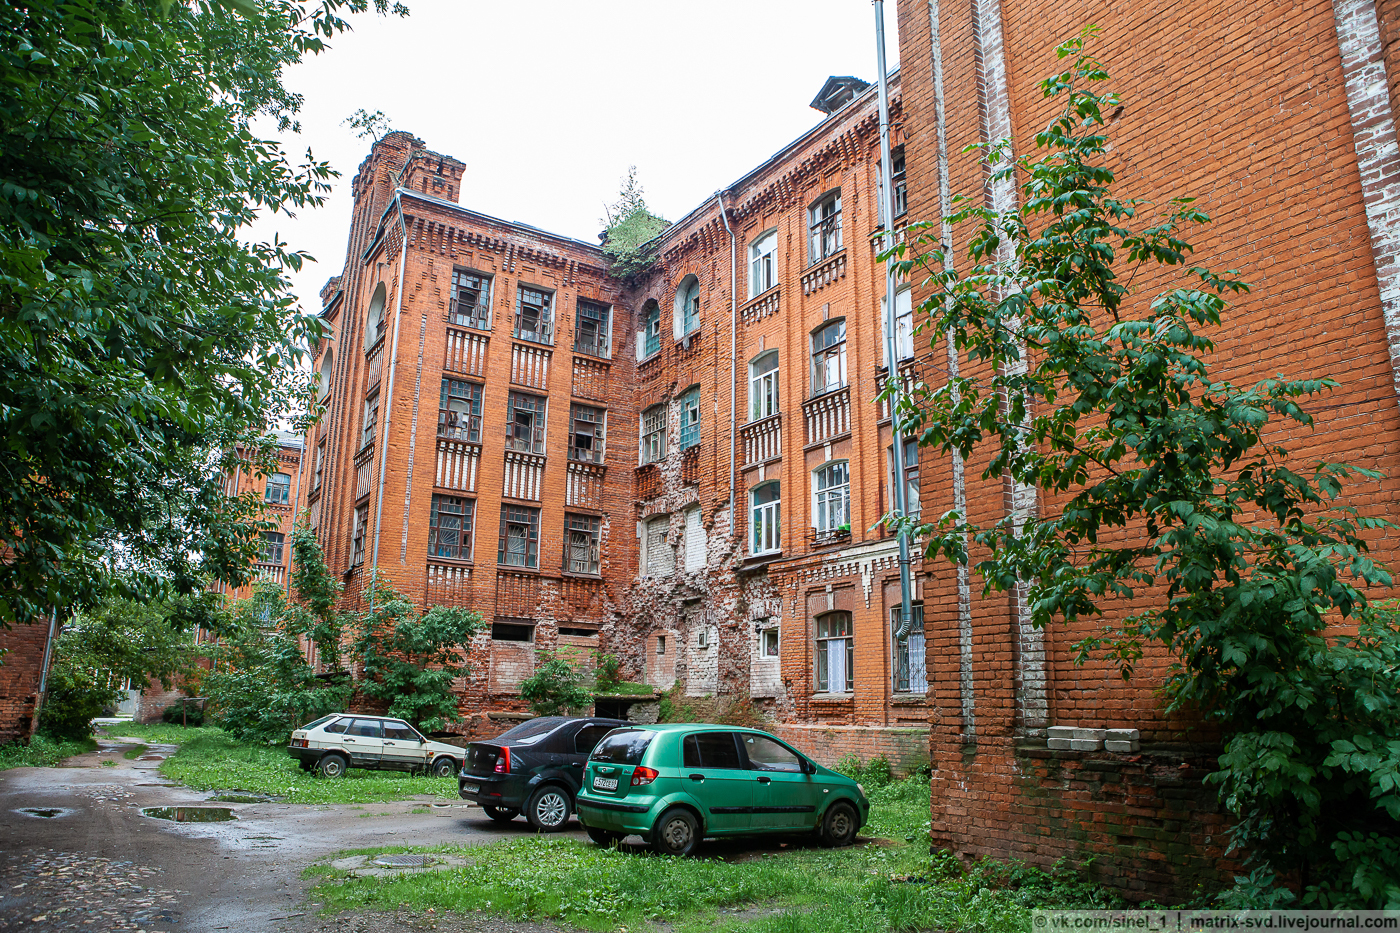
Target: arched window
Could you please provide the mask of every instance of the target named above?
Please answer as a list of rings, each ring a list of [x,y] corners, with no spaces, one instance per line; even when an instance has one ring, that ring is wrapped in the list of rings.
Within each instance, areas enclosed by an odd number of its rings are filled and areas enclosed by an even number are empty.
[[[816,396],[844,387],[847,383],[846,348],[846,323],[844,318],[827,323],[812,334],[812,395]]]
[[[660,311],[658,303],[654,300],[650,300],[643,306],[641,318],[642,327],[638,342],[639,351],[638,356],[639,360],[647,359],[660,351]]]
[[[697,277],[689,274],[681,283],[676,294],[674,320],[674,336],[679,339],[699,328],[700,296],[700,288]]]
[[[820,693],[847,693],[852,691],[854,675],[853,631],[850,612],[836,611],[817,616],[815,622],[815,690]]]
[[[841,192],[839,188],[824,195],[809,207],[809,260],[812,264],[834,255],[842,249]]]
[[[329,395],[333,371],[334,350],[327,349],[320,367],[318,379],[318,392],[317,397],[318,401],[325,401]]]
[[[776,230],[770,230],[756,237],[749,249],[750,269],[750,298],[756,297],[777,285],[776,252],[778,239]]]
[[[776,551],[781,548],[780,481],[769,481],[758,486],[750,493],[751,503],[751,554],[762,554]]]
[[[268,476],[265,491],[265,501],[270,504],[285,505],[289,504],[291,479],[289,474],[279,472]]]
[[[366,318],[365,347],[368,352],[383,336],[385,329],[385,320],[384,311],[387,293],[385,285],[381,282],[373,293]]]
[[[756,357],[750,364],[750,421],[756,421],[779,414],[779,396],[778,373],[779,354],[777,350],[771,350]]]

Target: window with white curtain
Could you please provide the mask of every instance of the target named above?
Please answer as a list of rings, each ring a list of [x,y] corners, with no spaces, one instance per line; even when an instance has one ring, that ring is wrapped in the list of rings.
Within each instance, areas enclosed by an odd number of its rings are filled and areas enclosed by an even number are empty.
[[[853,690],[854,670],[853,631],[850,612],[837,611],[823,614],[816,618],[815,656],[815,671],[816,693],[847,693]]]
[[[847,380],[846,353],[846,323],[843,318],[826,324],[812,334],[812,395],[816,396],[845,387]]]
[[[750,298],[755,297],[765,292],[777,284],[776,255],[778,239],[776,230],[771,230],[760,235],[750,246]]]

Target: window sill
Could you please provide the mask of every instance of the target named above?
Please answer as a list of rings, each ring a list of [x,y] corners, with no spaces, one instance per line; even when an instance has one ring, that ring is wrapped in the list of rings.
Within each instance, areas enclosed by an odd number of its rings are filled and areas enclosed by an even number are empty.
[[[849,702],[853,701],[854,695],[853,691],[841,693],[813,693],[810,698],[812,702],[823,702],[830,703]]]
[[[443,556],[429,554],[426,559],[428,563],[468,567],[474,567],[474,559],[470,558],[458,558]]]
[[[594,581],[601,581],[603,578],[601,574],[597,572],[591,573],[574,572],[565,570],[561,572],[561,576],[568,578],[581,580]]]
[[[927,702],[927,698],[926,694],[919,693],[897,692],[891,696],[890,703],[894,706],[919,706],[923,705]]]
[[[507,564],[498,562],[497,569],[500,572],[505,572],[536,576],[540,575],[540,569],[536,566],[523,566]]]
[[[844,245],[841,248],[820,257],[810,258],[809,264],[804,271],[810,271],[845,255],[846,249]]]

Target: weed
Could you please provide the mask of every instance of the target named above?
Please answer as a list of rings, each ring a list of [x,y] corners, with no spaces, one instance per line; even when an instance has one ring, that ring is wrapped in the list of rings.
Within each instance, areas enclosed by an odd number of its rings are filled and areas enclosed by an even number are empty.
[[[97,749],[97,743],[92,739],[58,741],[43,735],[35,735],[28,744],[15,742],[0,746],[0,770],[18,767],[54,767],[67,758]]]
[[[116,767],[116,762],[110,759],[106,759],[101,762],[101,767]]]
[[[884,787],[893,781],[892,769],[888,760],[884,755],[877,756],[862,764],[859,758],[852,753],[848,753],[837,762],[834,769],[864,784],[868,789],[874,787]]]
[[[123,753],[123,757],[128,760],[134,760],[145,754],[149,750],[149,746],[142,744],[137,744]]]

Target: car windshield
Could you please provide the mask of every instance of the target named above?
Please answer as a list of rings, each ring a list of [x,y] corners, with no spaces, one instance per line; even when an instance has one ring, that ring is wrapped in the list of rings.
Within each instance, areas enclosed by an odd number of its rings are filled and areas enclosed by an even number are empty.
[[[647,747],[656,734],[647,730],[627,729],[612,732],[599,743],[590,756],[590,760],[633,765],[639,764]]]
[[[312,729],[337,717],[340,714],[330,714],[321,717],[300,727],[303,730]]]
[[[528,746],[538,743],[554,731],[566,719],[562,717],[540,717],[521,724],[500,735],[494,740],[495,744],[503,746],[507,745]]]

